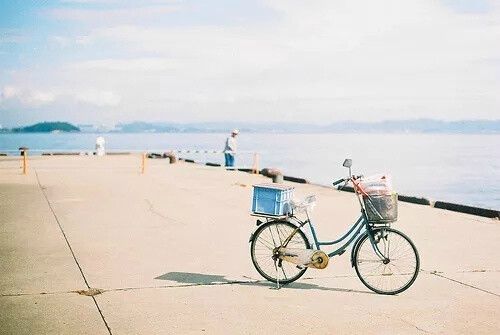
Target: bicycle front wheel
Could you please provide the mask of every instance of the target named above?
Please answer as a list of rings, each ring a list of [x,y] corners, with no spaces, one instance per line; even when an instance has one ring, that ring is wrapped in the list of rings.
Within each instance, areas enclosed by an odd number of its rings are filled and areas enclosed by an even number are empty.
[[[375,245],[385,258],[384,260],[376,254],[371,242],[369,234],[365,234],[357,244],[354,253],[354,264],[357,275],[363,284],[375,293],[392,295],[402,292],[410,287],[416,279],[419,271],[420,262],[418,252],[412,241],[403,233],[394,229],[386,227],[372,230]]]
[[[282,245],[285,240],[297,227],[287,221],[277,221],[263,224],[254,233],[250,248],[251,256],[252,261],[257,271],[266,279],[272,282],[279,282],[283,284],[290,283],[300,278],[306,271],[307,267],[300,267],[295,264],[277,259],[273,253],[276,248]],[[307,238],[300,229],[292,238],[286,246],[290,248],[298,248],[309,249],[311,248]]]

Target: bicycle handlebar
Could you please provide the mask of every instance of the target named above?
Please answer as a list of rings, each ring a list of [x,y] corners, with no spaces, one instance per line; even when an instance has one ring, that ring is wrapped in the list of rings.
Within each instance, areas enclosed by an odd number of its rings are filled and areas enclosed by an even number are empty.
[[[334,182],[333,181],[333,186],[337,185],[345,181],[345,178],[342,178],[338,180]]]
[[[348,181],[352,178],[354,180],[356,180],[365,177],[362,175],[357,176],[353,175],[351,178],[342,178],[334,182],[333,181],[333,186],[335,186],[343,182]]]

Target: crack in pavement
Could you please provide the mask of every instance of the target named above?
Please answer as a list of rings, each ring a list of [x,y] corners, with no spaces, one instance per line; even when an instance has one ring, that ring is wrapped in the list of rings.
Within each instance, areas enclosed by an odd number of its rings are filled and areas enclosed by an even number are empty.
[[[166,221],[172,221],[178,223],[179,223],[185,226],[186,224],[183,222],[172,218],[164,215],[161,213],[155,210],[154,207],[153,203],[149,200],[147,199],[145,199],[149,206],[149,211],[154,214],[160,217]]]
[[[494,296],[500,297],[500,294],[497,294],[493,292],[477,287],[473,285],[468,284],[445,276],[439,273],[435,272],[436,273],[429,273],[431,274],[438,277],[460,284],[474,289],[487,293]]]
[[[392,318],[390,315],[375,313],[372,312],[367,310],[366,313],[373,316],[378,317],[383,317],[391,321],[398,320],[404,323],[413,327],[419,331],[429,334],[436,334],[429,331],[427,331],[408,321],[400,317],[401,318]]]
[[[490,294],[495,296],[500,297],[500,294],[495,293],[475,286],[470,284],[465,283],[455,279],[450,278],[444,275],[443,276],[443,271],[436,270],[430,271],[422,269],[421,268],[420,272],[426,274],[432,275],[451,281],[471,288]],[[464,270],[462,271],[458,271],[454,273],[493,273],[500,272],[500,270]]]
[[[500,272],[500,270],[489,270],[483,269],[479,269],[477,270],[467,270],[459,271],[459,273],[482,273],[484,272],[489,273]]]
[[[409,325],[422,332],[429,334],[434,334],[434,333],[427,331],[419,327],[411,322],[408,321],[402,318],[399,318],[399,320]]]

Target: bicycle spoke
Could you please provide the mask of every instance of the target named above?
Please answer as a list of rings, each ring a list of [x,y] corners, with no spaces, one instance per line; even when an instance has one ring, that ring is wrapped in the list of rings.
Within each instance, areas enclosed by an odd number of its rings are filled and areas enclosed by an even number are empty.
[[[400,233],[390,228],[378,232],[377,247],[387,259],[386,265],[374,252],[369,238],[367,236],[361,241],[356,250],[356,260],[355,265],[356,271],[362,282],[368,287],[376,292],[380,293],[393,294],[402,291],[411,285],[417,276],[419,264],[418,257],[410,241]]]
[[[257,230],[252,241],[251,250],[252,260],[256,268],[263,277],[273,282],[288,283],[297,279],[305,272],[307,268],[298,268],[295,264],[284,261],[280,261],[274,258],[273,252],[275,248],[283,244],[283,243],[295,229],[295,226],[286,222],[275,222],[271,223],[266,223],[262,228]],[[298,231],[290,240],[287,246],[291,248],[308,249],[309,245],[305,236],[302,231]],[[278,262],[282,263],[278,267]]]
[[[262,238],[263,239],[259,239],[259,243],[266,246],[266,248],[271,249],[269,250],[273,250],[275,246],[276,245],[271,244],[271,242],[266,240]]]
[[[270,227],[269,228],[269,232],[273,241],[273,245],[276,246],[276,244],[272,231]]]
[[[285,281],[287,278],[286,273],[285,273],[283,265],[281,268]]]

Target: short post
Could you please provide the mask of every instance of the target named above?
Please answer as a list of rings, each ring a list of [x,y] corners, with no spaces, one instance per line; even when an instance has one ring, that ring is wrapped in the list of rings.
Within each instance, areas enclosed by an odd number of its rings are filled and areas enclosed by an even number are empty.
[[[146,154],[144,151],[142,154],[142,162],[141,173],[144,174],[145,172],[145,166],[146,158]]]
[[[251,168],[251,173],[254,174],[259,174],[259,160],[258,153],[254,153],[252,169]]]
[[[23,155],[23,175],[26,175],[27,173],[27,154],[28,148],[26,147],[20,147],[19,149],[21,152],[22,157]]]
[[[263,175],[271,178],[273,183],[283,183],[284,177],[280,170],[269,168],[265,168],[261,171]]]
[[[177,159],[173,152],[167,152],[163,154],[164,159],[165,158],[168,158],[169,159],[169,163],[172,164],[176,163]]]

